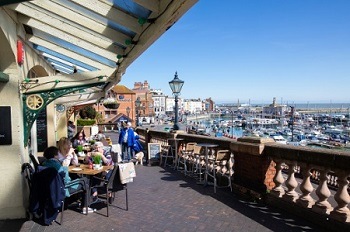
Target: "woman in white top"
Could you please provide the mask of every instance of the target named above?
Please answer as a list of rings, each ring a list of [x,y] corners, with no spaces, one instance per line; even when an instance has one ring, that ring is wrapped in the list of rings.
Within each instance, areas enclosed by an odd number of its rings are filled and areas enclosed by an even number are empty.
[[[71,141],[66,137],[62,137],[58,142],[58,147],[59,151],[58,158],[60,162],[61,162],[63,166],[69,166],[70,164],[75,165],[79,165],[78,157],[77,156],[72,145]]]

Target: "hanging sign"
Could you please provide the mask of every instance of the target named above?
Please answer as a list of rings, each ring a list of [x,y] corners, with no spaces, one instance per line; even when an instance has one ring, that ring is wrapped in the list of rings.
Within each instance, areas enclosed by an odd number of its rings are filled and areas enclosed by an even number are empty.
[[[18,65],[22,65],[24,62],[24,46],[22,41],[20,40],[18,40],[17,43],[17,61]]]

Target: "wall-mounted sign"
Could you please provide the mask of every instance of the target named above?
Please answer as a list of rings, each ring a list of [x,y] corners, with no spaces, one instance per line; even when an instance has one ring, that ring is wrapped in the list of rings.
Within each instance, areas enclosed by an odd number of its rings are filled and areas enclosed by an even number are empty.
[[[24,62],[24,56],[25,52],[24,49],[24,45],[22,41],[20,40],[18,40],[17,43],[17,61],[18,65],[22,65]]]
[[[11,145],[12,143],[12,132],[11,125],[12,127],[11,118],[11,107],[9,106],[0,106],[0,113],[1,117],[0,124],[0,145]]]

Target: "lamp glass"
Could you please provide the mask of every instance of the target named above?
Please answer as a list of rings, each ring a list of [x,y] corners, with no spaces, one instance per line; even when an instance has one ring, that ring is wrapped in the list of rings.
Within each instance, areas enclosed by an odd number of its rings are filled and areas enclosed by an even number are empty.
[[[174,95],[175,94],[179,94],[181,91],[183,84],[184,86],[184,81],[180,80],[178,77],[177,72],[176,72],[173,80],[169,82],[170,87]]]

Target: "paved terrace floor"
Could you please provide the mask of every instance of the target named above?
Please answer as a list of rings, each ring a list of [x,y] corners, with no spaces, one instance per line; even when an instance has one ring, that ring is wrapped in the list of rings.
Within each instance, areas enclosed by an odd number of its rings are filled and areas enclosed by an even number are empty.
[[[179,231],[265,231],[322,231],[321,228],[303,219],[264,205],[252,202],[237,195],[225,188],[219,189],[215,195],[212,186],[205,187],[196,184],[195,180],[169,168],[164,168],[157,166],[137,166],[136,167],[137,176],[132,183],[128,184],[129,198],[129,210],[125,211],[125,198],[124,191],[118,192],[118,196],[114,203],[117,207],[110,207],[110,218],[94,213],[85,215],[70,209],[64,211],[64,220],[63,225],[53,224],[49,226],[42,226],[32,221],[20,220],[10,220],[0,221],[0,231],[36,231],[124,231],[129,232],[142,231],[151,232],[160,231],[164,232]],[[105,208],[101,208],[101,212],[105,213]]]

